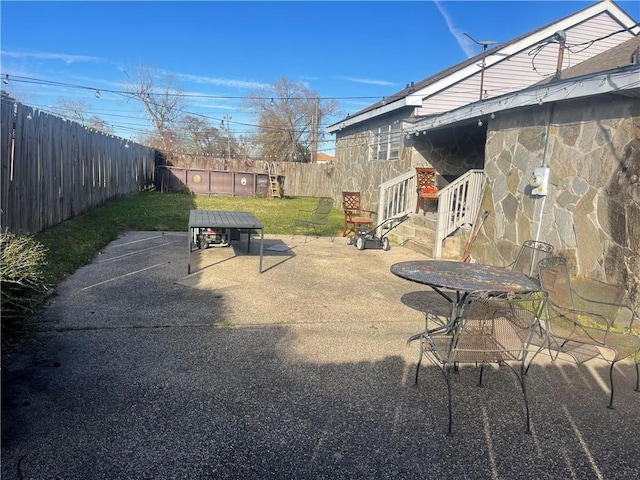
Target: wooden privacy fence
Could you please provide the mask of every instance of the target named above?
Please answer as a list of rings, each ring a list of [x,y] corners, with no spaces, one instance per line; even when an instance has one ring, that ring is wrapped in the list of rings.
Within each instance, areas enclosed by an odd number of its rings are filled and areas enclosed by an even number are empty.
[[[0,225],[3,231],[35,233],[99,206],[109,199],[130,194],[154,185],[155,150],[95,131],[90,131],[80,124],[57,117],[21,104],[3,95],[1,105],[0,152],[1,158]]]

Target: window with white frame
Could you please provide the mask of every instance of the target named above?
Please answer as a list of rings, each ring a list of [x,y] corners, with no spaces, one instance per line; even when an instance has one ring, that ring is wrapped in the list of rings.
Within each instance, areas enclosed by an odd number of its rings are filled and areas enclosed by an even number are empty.
[[[400,122],[394,122],[393,124],[376,128],[372,130],[372,142],[370,145],[370,160],[376,161],[395,160],[399,158],[401,138],[402,138]]]

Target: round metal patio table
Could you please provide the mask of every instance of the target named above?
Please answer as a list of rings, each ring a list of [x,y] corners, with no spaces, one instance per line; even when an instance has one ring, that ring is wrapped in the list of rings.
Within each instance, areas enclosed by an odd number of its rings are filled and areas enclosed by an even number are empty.
[[[392,273],[401,278],[431,287],[451,304],[451,310],[450,325],[460,316],[466,297],[470,292],[477,291],[508,293],[522,293],[539,291],[540,287],[534,279],[522,273],[507,268],[476,263],[439,260],[403,261],[392,265],[390,269]],[[408,342],[421,338],[422,333],[411,336]]]

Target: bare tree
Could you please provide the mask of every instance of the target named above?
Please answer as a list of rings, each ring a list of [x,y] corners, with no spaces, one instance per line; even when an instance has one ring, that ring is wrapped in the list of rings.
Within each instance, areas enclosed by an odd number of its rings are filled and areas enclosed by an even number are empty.
[[[61,98],[56,103],[55,108],[62,113],[69,119],[75,121],[84,125],[86,120],[89,116],[90,107],[89,104],[82,100],[73,100]]]
[[[227,152],[227,142],[226,135],[217,128],[210,125],[206,119],[192,115],[185,115],[180,121],[180,130],[182,134],[182,138],[183,148],[197,154],[210,156],[213,155],[219,155],[223,152]]]
[[[338,112],[338,103],[333,100],[321,100],[316,92],[309,90],[304,84],[291,82],[285,78],[282,78],[268,88],[255,91],[251,93],[245,98],[244,106],[256,116],[258,127],[254,140],[261,156],[283,161],[295,161],[306,162],[315,161],[314,157],[317,152],[318,137],[322,134],[320,126],[323,119]]]
[[[91,113],[91,108],[89,104],[82,100],[72,100],[62,98],[57,101],[56,106],[56,110],[64,114],[66,117],[83,125],[106,134],[114,134],[115,132],[114,128],[107,122],[97,115]]]
[[[186,103],[182,95],[182,89],[177,85],[174,74],[168,73],[162,73],[153,67],[145,66],[139,66],[133,78],[128,72],[124,72],[127,78],[125,85],[125,91],[141,102],[145,111],[155,128],[162,149],[167,155],[174,150],[178,136],[176,132],[177,121],[182,115]]]

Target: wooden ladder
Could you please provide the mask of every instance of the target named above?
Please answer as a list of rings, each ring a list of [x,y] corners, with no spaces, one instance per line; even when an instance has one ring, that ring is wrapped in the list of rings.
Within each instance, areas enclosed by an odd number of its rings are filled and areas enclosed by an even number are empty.
[[[277,175],[276,166],[274,162],[268,163],[268,161],[265,165],[265,169],[266,169],[269,175],[270,185],[270,189],[269,193],[271,198],[282,198],[281,192],[281,188],[279,180]]]

